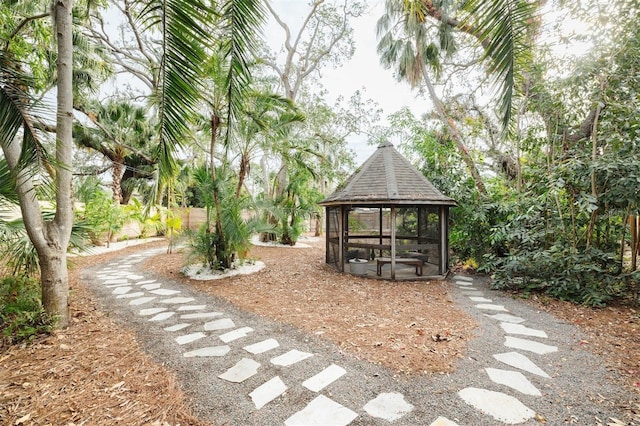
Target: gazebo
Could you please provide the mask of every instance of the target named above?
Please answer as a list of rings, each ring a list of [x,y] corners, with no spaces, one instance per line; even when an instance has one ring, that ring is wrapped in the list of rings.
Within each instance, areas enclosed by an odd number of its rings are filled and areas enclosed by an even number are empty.
[[[326,207],[326,263],[332,265],[339,271],[378,278],[395,280],[444,279],[448,271],[448,224],[449,208],[457,205],[455,200],[445,196],[401,155],[389,142],[380,145],[358,170],[319,205]]]

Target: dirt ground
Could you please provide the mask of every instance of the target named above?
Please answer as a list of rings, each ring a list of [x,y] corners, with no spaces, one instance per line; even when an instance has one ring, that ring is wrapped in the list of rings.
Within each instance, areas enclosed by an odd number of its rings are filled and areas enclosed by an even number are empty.
[[[307,248],[253,247],[251,257],[265,262],[267,268],[255,274],[216,281],[196,281],[185,278],[179,271],[183,264],[184,253],[164,254],[154,258],[144,266],[159,275],[186,282],[201,290],[228,300],[240,308],[282,322],[333,341],[344,350],[370,361],[388,366],[405,375],[452,371],[460,357],[464,356],[467,341],[473,337],[477,326],[466,314],[456,309],[447,292],[447,284],[440,282],[387,282],[336,273],[324,263],[324,245],[320,240]],[[73,324],[70,328],[38,339],[30,344],[2,348],[0,352],[0,424],[17,425],[72,425],[89,424],[112,425],[206,425],[190,413],[188,396],[183,393],[176,376],[143,353],[133,332],[121,326],[102,312],[86,286],[78,280],[78,271],[83,267],[104,262],[111,258],[142,249],[146,245],[98,256],[76,259],[71,273],[71,296]],[[588,337],[581,344],[602,356],[610,369],[620,371],[625,385],[640,393],[640,311],[626,307],[593,309],[542,298],[532,298],[527,301],[581,328]]]

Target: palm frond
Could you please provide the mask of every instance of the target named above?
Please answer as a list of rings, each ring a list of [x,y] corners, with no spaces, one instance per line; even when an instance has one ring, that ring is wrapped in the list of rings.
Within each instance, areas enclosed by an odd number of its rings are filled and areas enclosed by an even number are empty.
[[[467,14],[465,20],[474,30],[474,34],[480,42],[484,43],[486,55],[490,62],[489,70],[492,75],[498,91],[500,112],[504,129],[508,129],[511,121],[513,99],[516,85],[522,81],[521,65],[530,59],[530,24],[534,21],[536,10],[535,2],[531,2],[527,0],[466,0],[461,7]]]

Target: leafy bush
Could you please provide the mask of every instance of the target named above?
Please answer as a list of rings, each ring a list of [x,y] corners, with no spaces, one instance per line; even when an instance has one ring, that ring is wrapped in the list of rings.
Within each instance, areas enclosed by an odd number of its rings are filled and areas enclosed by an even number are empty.
[[[7,277],[0,280],[0,325],[3,341],[9,344],[14,344],[26,340],[31,340],[37,335],[50,332],[54,321],[45,314],[41,305],[40,294],[40,286],[38,282],[32,279],[23,277]]]

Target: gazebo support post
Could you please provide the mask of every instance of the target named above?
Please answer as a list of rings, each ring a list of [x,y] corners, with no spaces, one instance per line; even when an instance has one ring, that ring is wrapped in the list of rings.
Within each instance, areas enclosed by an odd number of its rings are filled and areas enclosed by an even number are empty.
[[[441,206],[439,207],[440,216],[439,220],[440,222],[440,251],[439,255],[440,261],[439,270],[439,274],[442,275],[448,270],[448,208]]]
[[[346,210],[344,206],[340,206],[340,217],[338,227],[339,225],[339,242],[338,257],[339,255],[338,263],[340,266],[340,272],[344,272],[345,268],[344,267],[344,258],[345,240],[344,242],[345,236],[345,227],[344,223],[346,214],[345,212]]]
[[[395,210],[395,206],[391,206],[391,231],[390,229],[391,237],[391,279],[395,281],[396,263],[396,223]]]

